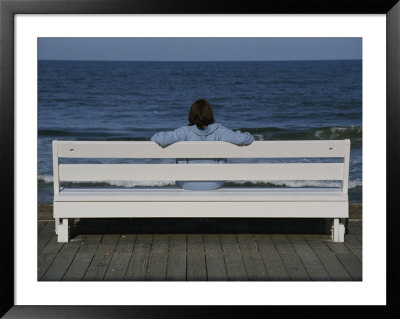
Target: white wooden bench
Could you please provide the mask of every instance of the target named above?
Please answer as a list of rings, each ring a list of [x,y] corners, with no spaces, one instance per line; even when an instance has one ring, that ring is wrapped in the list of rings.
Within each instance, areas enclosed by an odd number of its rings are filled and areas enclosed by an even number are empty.
[[[350,140],[318,140],[316,141],[256,141],[248,146],[237,146],[224,142],[181,142],[162,148],[153,142],[121,141],[53,141],[54,205],[54,216],[59,242],[68,242],[69,236],[68,219],[83,218],[126,218],[163,217],[174,218],[185,217],[208,218],[212,217],[275,218],[333,218],[332,240],[336,242],[344,242],[344,225],[340,223],[340,218],[348,218],[348,185],[350,146]],[[62,181],[79,182],[93,182],[109,180],[129,181],[222,180],[230,181],[319,180],[328,180],[341,181],[341,187],[281,188],[252,187],[248,188],[227,187],[211,191],[192,191],[175,188],[86,188],[73,188],[59,187]],[[59,158],[133,158],[138,159],[153,158],[299,158],[342,158],[335,161],[267,163],[185,164],[168,163],[108,164],[59,163]]]

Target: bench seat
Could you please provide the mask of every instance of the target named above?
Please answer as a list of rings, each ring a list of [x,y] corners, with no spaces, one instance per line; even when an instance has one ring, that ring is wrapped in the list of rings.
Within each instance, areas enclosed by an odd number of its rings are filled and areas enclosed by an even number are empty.
[[[171,202],[210,201],[214,202],[222,201],[239,202],[246,201],[253,202],[258,201],[262,202],[271,201],[287,201],[299,202],[310,201],[323,202],[330,201],[339,202],[348,201],[348,195],[339,188],[254,188],[235,188],[223,188],[211,191],[190,191],[177,188],[166,188],[162,189],[152,188],[71,188],[63,188],[55,197],[55,201],[60,202],[86,202],[84,201],[109,202],[134,201],[141,202],[145,201],[154,202]]]
[[[159,189],[150,188],[132,189],[113,188],[107,189],[73,188],[63,188],[55,198],[54,205],[54,218],[102,218],[106,217],[139,218],[154,217],[161,218],[190,217],[205,218],[209,217],[258,218],[264,217],[279,218],[293,217],[298,218],[348,218],[348,197],[340,189],[334,188],[226,188],[212,191],[189,191],[177,188]]]

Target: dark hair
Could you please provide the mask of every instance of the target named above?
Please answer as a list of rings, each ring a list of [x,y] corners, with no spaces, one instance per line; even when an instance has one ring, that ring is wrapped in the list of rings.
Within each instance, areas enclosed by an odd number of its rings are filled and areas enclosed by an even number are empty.
[[[189,126],[195,125],[199,128],[201,129],[210,124],[215,123],[213,112],[213,111],[209,102],[205,99],[197,99],[192,105],[189,114],[188,118],[189,122]]]

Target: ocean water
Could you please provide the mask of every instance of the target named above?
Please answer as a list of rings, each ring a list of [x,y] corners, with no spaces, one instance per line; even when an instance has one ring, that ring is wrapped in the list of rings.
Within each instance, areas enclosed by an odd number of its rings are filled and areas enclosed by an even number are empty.
[[[51,145],[52,140],[120,140],[147,141],[156,131],[171,130],[187,124],[188,110],[195,99],[204,98],[209,100],[213,108],[216,121],[231,129],[251,132],[257,140],[288,140],[351,139],[351,148],[349,196],[351,202],[362,202],[362,60],[339,60],[335,61],[274,61],[252,62],[147,62],[81,61],[38,61],[38,202],[53,202],[53,188]],[[266,181],[262,186],[337,186],[334,181],[313,182],[309,181],[273,182]],[[139,187],[144,185],[139,182],[115,182],[97,183],[98,187],[116,186],[121,187]],[[230,186],[261,186],[254,182],[249,181],[245,184],[234,183]],[[148,186],[170,186],[171,183],[161,181]]]

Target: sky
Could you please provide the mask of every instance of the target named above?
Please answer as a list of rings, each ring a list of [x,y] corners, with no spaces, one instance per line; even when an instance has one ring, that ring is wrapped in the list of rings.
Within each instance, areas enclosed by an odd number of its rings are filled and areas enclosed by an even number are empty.
[[[38,38],[38,60],[101,60],[124,61],[264,61],[287,60],[323,60],[362,59],[362,38]]]

